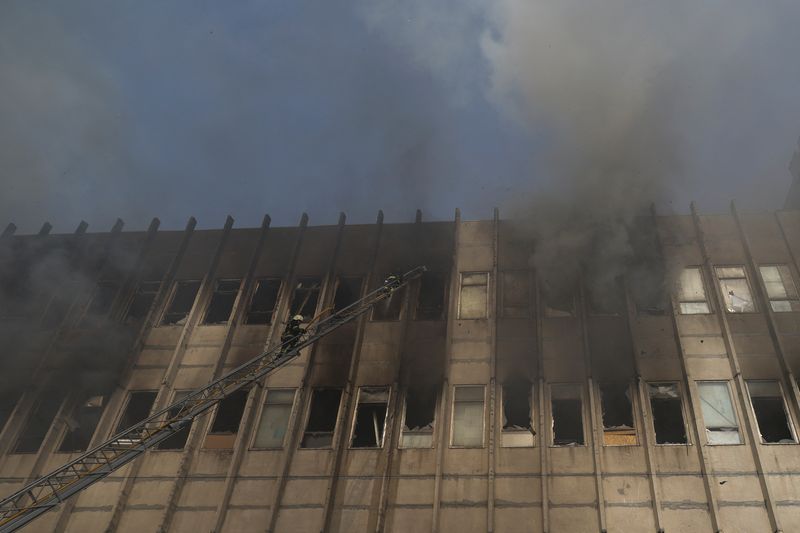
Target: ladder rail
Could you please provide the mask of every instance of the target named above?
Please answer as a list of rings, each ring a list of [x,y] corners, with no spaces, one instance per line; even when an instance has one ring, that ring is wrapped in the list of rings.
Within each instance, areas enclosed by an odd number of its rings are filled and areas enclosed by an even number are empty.
[[[424,265],[411,270],[392,283],[385,283],[355,302],[321,320],[299,339],[292,339],[263,352],[198,390],[152,414],[147,418],[121,431],[97,446],[55,470],[33,481],[0,501],[0,533],[14,531],[132,460],[189,425],[196,418],[212,408],[227,396],[255,382],[298,356],[300,351],[336,329],[368,312],[375,305],[426,271]]]

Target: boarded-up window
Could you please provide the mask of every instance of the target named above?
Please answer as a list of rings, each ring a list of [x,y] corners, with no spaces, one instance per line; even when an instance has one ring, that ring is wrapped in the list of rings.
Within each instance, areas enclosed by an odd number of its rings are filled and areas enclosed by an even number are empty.
[[[446,284],[447,277],[445,274],[430,272],[424,272],[421,278],[415,318],[418,320],[440,320],[444,318],[445,312],[445,306]]]
[[[501,273],[501,283],[502,287],[501,296],[501,304],[502,316],[506,318],[526,318],[531,316],[531,293],[530,272],[526,270],[521,270],[517,271],[507,271]]]
[[[241,284],[241,280],[217,280],[215,284],[214,292],[209,303],[204,319],[204,324],[225,324],[229,319]]]
[[[656,444],[687,444],[687,439],[679,389],[676,383],[649,383],[648,387]]]
[[[780,386],[777,381],[747,381],[747,386],[755,415],[762,443],[795,443],[796,439],[791,428]]]
[[[598,387],[600,391],[604,439],[604,445],[634,445],[638,444],[633,415],[630,386],[626,384],[602,384]]]
[[[787,265],[759,266],[760,272],[765,285],[772,312],[783,312],[800,311],[800,298],[790,270]]]
[[[187,441],[192,424],[190,423],[185,426],[169,437],[160,442],[157,446],[157,449],[162,450],[179,450],[183,449]],[[182,400],[188,396],[192,391],[175,391],[172,402],[173,404]],[[167,418],[173,418],[177,416],[180,410],[180,406],[176,407],[171,407],[168,412]]]
[[[581,389],[579,385],[564,384],[551,386],[552,429],[554,446],[565,446],[584,445],[584,435],[582,409],[582,400]]]
[[[210,434],[237,434],[247,400],[249,390],[241,389],[234,392],[219,402],[213,423],[211,427]]]
[[[124,410],[118,422],[116,429],[114,433],[118,433],[146,419],[149,415],[157,395],[157,391],[136,391],[130,393]]]
[[[433,441],[433,426],[435,418],[436,398],[436,387],[413,386],[408,388],[406,392],[404,416],[401,438],[401,448],[431,448]]]
[[[389,389],[385,387],[360,387],[351,443],[352,448],[381,448],[383,444],[389,396]]]
[[[261,279],[256,282],[256,287],[251,300],[250,305],[245,322],[250,325],[263,324],[271,324],[274,311],[277,301],[281,284],[281,279]]]
[[[718,278],[720,290],[725,302],[726,310],[730,313],[740,313],[755,312],[755,307],[750,287],[743,267],[716,267],[716,273]]]
[[[461,288],[459,300],[459,308],[458,319],[482,319],[487,317],[488,309],[488,284],[489,274],[486,272],[478,272],[466,273],[461,273]]]
[[[301,315],[308,319],[314,316],[316,309],[320,291],[321,283],[320,278],[300,278],[296,280],[290,310],[290,316]]]
[[[61,404],[63,397],[59,394],[48,391],[39,398],[25,423],[14,447],[14,453],[33,453],[37,452],[49,430]]]
[[[502,423],[502,447],[520,447],[533,446],[535,433],[532,424],[532,387],[531,383],[524,381],[503,384],[502,394],[503,418]]]
[[[710,313],[710,308],[707,302],[705,288],[700,267],[689,267],[682,270],[678,283],[678,294],[679,310],[681,314],[706,314]]]
[[[295,389],[268,389],[266,397],[254,443],[254,448],[283,448],[295,396]]]
[[[469,447],[482,447],[484,436],[484,386],[457,386],[454,390],[454,397],[452,427],[452,438],[451,442],[452,446]]]
[[[59,452],[76,452],[86,450],[91,440],[104,409],[106,398],[103,396],[94,396],[78,404],[69,417],[65,419],[67,427],[67,431],[58,449]]]
[[[161,323],[163,325],[184,325],[193,306],[196,297],[200,287],[201,281],[179,281],[175,285],[171,300],[163,317]]]
[[[741,440],[737,418],[731,400],[728,382],[706,381],[697,383],[698,388],[708,444],[740,444]]]
[[[142,321],[150,310],[161,285],[161,281],[142,281],[139,285],[132,301],[127,311],[125,321],[128,323]]]
[[[351,305],[360,299],[362,286],[362,278],[358,277],[340,277],[337,281],[336,291],[334,298],[334,310],[339,311]]]
[[[342,389],[314,389],[312,396],[308,420],[301,444],[301,448],[326,448],[331,446],[336,426]]]

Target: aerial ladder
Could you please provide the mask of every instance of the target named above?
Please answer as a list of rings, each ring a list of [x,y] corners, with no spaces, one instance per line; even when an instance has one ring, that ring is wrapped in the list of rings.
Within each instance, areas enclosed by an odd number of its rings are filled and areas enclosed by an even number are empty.
[[[52,472],[33,481],[0,502],[0,533],[15,531],[72,496],[125,465],[159,443],[190,425],[193,420],[233,393],[255,382],[281,367],[299,355],[300,351],[345,324],[363,315],[394,292],[425,272],[425,266],[419,266],[400,276],[391,276],[379,287],[354,303],[311,324],[301,337],[288,340],[273,348],[267,350],[213,382],[153,414],[146,419],[118,433],[106,441]]]

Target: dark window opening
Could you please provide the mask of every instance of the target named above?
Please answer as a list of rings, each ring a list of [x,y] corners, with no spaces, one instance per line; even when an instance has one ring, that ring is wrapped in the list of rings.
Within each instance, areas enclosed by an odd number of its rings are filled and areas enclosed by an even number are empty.
[[[83,451],[87,449],[105,408],[106,397],[102,396],[95,396],[89,398],[76,406],[71,415],[66,419],[67,431],[58,449],[59,452],[76,452]]]
[[[62,402],[62,396],[52,392],[45,393],[37,402],[26,422],[14,447],[14,453],[33,453],[37,452],[48,432]]]
[[[677,385],[671,384],[655,383],[657,384],[648,384],[654,430],[657,444],[687,444],[687,439],[680,397]]]
[[[632,403],[630,397],[630,387],[625,384],[601,384],[599,387],[600,391],[604,438],[604,445],[637,445],[637,439],[633,417]]]
[[[748,381],[747,384],[756,418],[759,432],[763,443],[793,443],[797,442],[791,431],[779,384],[775,381]]]
[[[319,278],[299,278],[296,282],[290,310],[290,316],[301,315],[307,319],[312,318],[315,314],[321,286],[321,282]]]
[[[271,324],[274,311],[278,298],[281,283],[281,279],[262,279],[257,281],[256,288],[253,295],[247,315],[245,323],[250,325]]]
[[[406,390],[404,421],[401,437],[401,447],[410,448],[431,448],[436,405],[436,387],[412,386]]]
[[[16,405],[17,395],[9,392],[0,393],[0,433],[4,428],[6,423],[10,417]]]
[[[204,324],[223,324],[228,322],[241,284],[241,280],[217,280],[213,294],[204,318]]]
[[[125,321],[129,323],[143,320],[147,315],[150,310],[161,285],[161,281],[141,281],[127,312]]]
[[[87,311],[88,315],[101,316],[106,315],[110,311],[116,295],[120,287],[118,282],[112,281],[102,281],[98,283]]]
[[[383,441],[388,404],[389,392],[387,388],[376,388],[362,387],[359,392],[359,396],[351,445],[355,448],[378,448],[383,446]]]
[[[440,273],[424,272],[421,278],[418,301],[415,316],[417,320],[443,320],[445,312],[445,299],[447,284],[445,275]]]
[[[567,288],[561,289],[551,287],[545,283],[542,289],[542,297],[544,304],[544,312],[545,316],[551,318],[568,317],[572,317],[576,316],[575,309],[575,295],[572,289]]]
[[[162,320],[162,325],[184,325],[193,306],[196,297],[200,287],[201,281],[181,281],[176,283],[172,299]]]
[[[373,306],[372,315],[372,320],[377,321],[385,321],[398,320],[401,314],[406,287],[405,285],[400,288],[392,291],[387,298],[382,300]],[[389,276],[382,277],[381,282]]]
[[[618,316],[623,314],[625,310],[625,292],[620,278],[612,282],[593,286],[587,286],[586,295],[588,302],[589,313],[593,315],[608,316]]]
[[[582,401],[578,386],[553,386],[552,391],[552,414],[553,444],[557,446],[572,445],[584,445],[584,436],[582,412]]]
[[[115,434],[120,432],[140,422],[148,417],[156,398],[157,391],[136,391],[130,393],[127,404],[118,422]]]
[[[248,396],[248,390],[240,389],[225,398],[219,402],[213,424],[209,433],[212,434],[237,434]]]
[[[359,300],[361,295],[362,282],[362,278],[358,277],[339,277],[334,298],[334,308],[336,312],[347,307]]]
[[[338,414],[341,395],[341,389],[317,389],[313,391],[309,416],[301,444],[301,448],[326,448],[332,445]]]
[[[503,272],[501,277],[502,283],[502,291],[501,295],[502,309],[502,316],[505,318],[526,318],[531,316],[530,273],[526,270],[521,271],[511,271]]]
[[[517,431],[519,430],[532,431],[531,410],[531,396],[532,388],[530,383],[524,382],[512,383],[503,385],[502,393],[503,405],[503,431]]]
[[[160,450],[182,450],[187,442],[192,423],[189,423],[179,430],[159,443],[156,448]],[[191,393],[190,391],[176,391],[173,398],[173,403],[179,402]],[[180,406],[170,408],[166,417],[169,419],[176,417],[180,410]]]

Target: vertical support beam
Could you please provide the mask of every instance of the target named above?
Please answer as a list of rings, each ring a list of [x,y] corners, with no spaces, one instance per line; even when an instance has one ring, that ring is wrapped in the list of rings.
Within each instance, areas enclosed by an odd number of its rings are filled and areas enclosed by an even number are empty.
[[[493,208],[492,269],[488,289],[494,287],[488,293],[489,300],[488,308],[492,312],[487,318],[491,347],[490,352],[489,400],[488,447],[487,445],[488,461],[487,486],[487,533],[493,533],[495,521],[495,500],[496,466],[497,412],[497,322],[499,314],[498,303],[498,293],[500,285],[498,273],[499,235],[499,208]]]
[[[0,236],[0,238],[7,238],[13,236],[18,228],[17,227],[13,222],[10,222],[5,228]]]
[[[543,334],[543,320],[544,306],[542,301],[537,272],[534,285],[535,295],[535,300],[534,304],[537,336],[537,371],[538,377],[537,384],[538,406],[538,433],[536,441],[540,450],[540,474],[542,533],[549,533],[549,476],[550,470],[549,451],[548,428],[547,421],[551,420],[550,405],[547,400],[549,396],[545,394],[546,382],[545,370],[543,358],[544,345]]]
[[[778,212],[773,213],[780,232],[782,240],[791,260],[792,266],[795,272],[800,272],[800,264],[795,253],[790,244],[785,229]],[[790,365],[788,365],[788,358],[787,363],[788,372],[786,378],[791,384],[791,389],[793,393],[795,402],[794,405],[795,409],[798,409],[798,416],[800,416],[800,390],[798,390],[798,385],[796,377],[792,374]],[[798,156],[798,161],[800,161],[800,156]],[[766,306],[769,306],[768,301]]]
[[[37,235],[41,237],[49,235],[51,231],[53,226],[48,222],[44,222],[44,223],[39,231]]]

